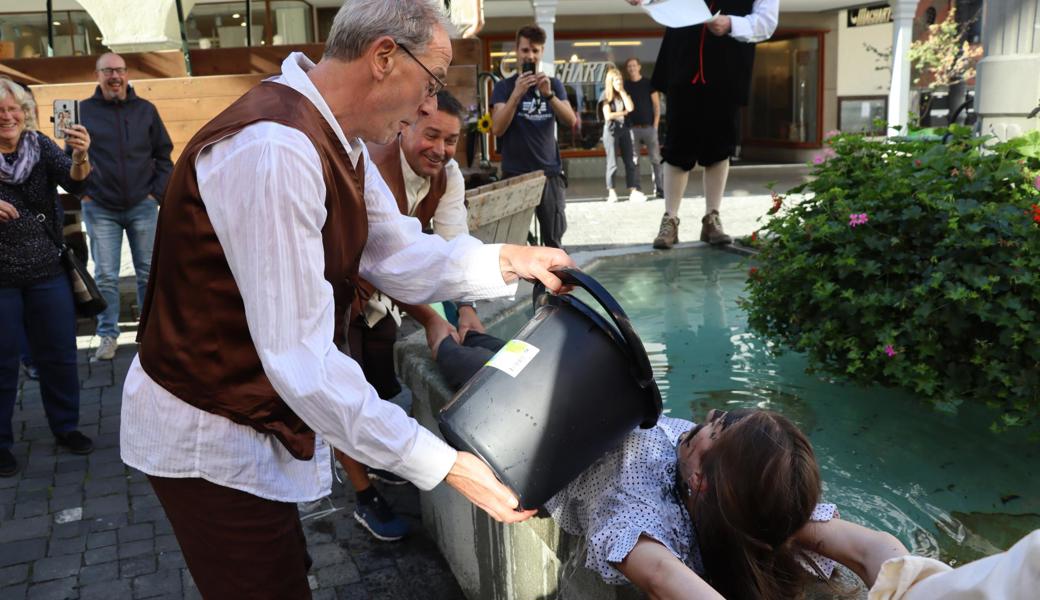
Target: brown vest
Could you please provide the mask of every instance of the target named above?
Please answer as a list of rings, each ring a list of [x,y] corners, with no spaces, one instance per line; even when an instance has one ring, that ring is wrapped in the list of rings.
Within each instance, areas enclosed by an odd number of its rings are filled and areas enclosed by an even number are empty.
[[[140,362],[146,373],[163,388],[190,405],[275,436],[296,459],[307,460],[314,456],[315,435],[279,397],[264,372],[247,325],[243,301],[200,196],[195,169],[196,156],[208,146],[258,121],[272,121],[298,130],[307,136],[319,155],[326,190],[325,205],[327,216],[321,233],[325,260],[324,276],[333,289],[336,318],[335,338],[343,338],[345,313],[354,297],[360,258],[367,239],[363,162],[354,168],[341,142],[313,104],[298,92],[282,84],[266,82],[256,86],[201,129],[186,146],[170,178],[158,222],[148,288],[138,334]],[[292,286],[291,282],[269,281],[274,302],[282,287]]]
[[[396,199],[400,212],[408,216],[415,216],[420,221],[423,232],[432,233],[432,219],[446,190],[447,180],[446,168],[442,167],[432,178],[429,191],[417,205],[415,215],[409,215],[407,198],[401,161],[400,142],[400,135],[395,140],[387,144],[367,144],[371,159],[378,168],[383,178]]]

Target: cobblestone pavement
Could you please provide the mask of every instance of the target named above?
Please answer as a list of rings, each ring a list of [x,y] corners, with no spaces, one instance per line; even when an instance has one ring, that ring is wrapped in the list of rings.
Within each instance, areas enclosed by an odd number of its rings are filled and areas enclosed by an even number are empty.
[[[132,331],[123,334],[115,361],[88,362],[95,339],[80,337],[81,430],[95,441],[94,453],[81,457],[55,447],[41,404],[38,385],[23,378],[13,420],[16,440],[14,450],[22,470],[14,477],[0,479],[0,600],[47,599],[199,598],[165,514],[144,475],[122,464],[119,453],[119,419],[122,383],[136,349]],[[421,532],[397,543],[376,542],[353,520],[354,493],[334,481],[333,495],[302,511],[310,554],[314,561],[310,579],[315,599],[461,599],[462,592],[431,539],[421,531],[417,490],[410,485],[383,488],[385,498]]]
[[[0,599],[129,598],[199,598],[165,515],[144,475],[122,464],[119,453],[119,416],[123,378],[136,350],[133,326],[126,324],[115,361],[94,363],[88,361],[97,340],[89,335],[78,338],[81,386],[81,430],[95,441],[94,453],[81,457],[56,448],[41,405],[38,385],[23,378],[13,420],[15,429],[14,452],[22,468],[15,477],[0,478]],[[431,539],[420,530],[417,490],[411,486],[384,488],[385,497],[419,532],[402,543],[376,543],[352,518],[354,494],[337,482],[331,495],[305,514],[304,523],[312,559],[311,584],[315,598],[386,599],[461,599],[461,589]],[[601,181],[574,182],[569,193],[576,201],[567,206],[569,228],[563,242],[573,250],[612,246],[647,245],[654,238],[663,209],[663,201],[608,204],[595,198]],[[805,175],[804,167],[766,170],[733,169],[722,213],[728,232],[742,236],[756,228],[756,220],[772,204],[762,182],[780,180],[779,190],[795,184]],[[704,200],[696,196],[699,176],[694,176],[681,211],[680,240],[695,241]],[[124,269],[131,263],[126,252]]]

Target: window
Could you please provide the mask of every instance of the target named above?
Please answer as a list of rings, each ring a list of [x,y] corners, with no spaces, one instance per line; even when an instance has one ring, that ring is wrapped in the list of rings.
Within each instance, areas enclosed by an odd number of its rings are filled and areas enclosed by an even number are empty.
[[[248,17],[249,29],[247,33],[247,19],[244,2],[230,2],[210,4],[195,4],[185,24],[189,47],[200,49],[271,45],[284,45],[314,42],[312,8],[308,3],[298,0],[277,0],[269,3],[270,15],[265,11],[265,4],[257,2],[252,5],[253,9]]]
[[[9,58],[34,58],[47,56],[48,35],[47,12],[35,12],[33,13],[14,13],[0,14],[0,59]],[[86,11],[54,11],[52,24],[53,48],[53,56],[76,56],[101,54],[109,50],[101,42],[101,33]]]
[[[818,146],[821,141],[820,123],[822,116],[822,62],[821,53],[823,32],[796,33],[798,32],[778,33],[772,40],[757,45],[749,104],[743,119],[745,143],[759,143],[769,145]]]
[[[579,118],[576,126],[570,130],[557,129],[561,152],[568,156],[579,156],[585,154],[602,154],[602,136],[603,124],[599,104],[603,90],[606,71],[612,64],[624,73],[624,64],[631,56],[639,59],[642,66],[642,76],[647,79],[652,75],[653,67],[660,45],[660,33],[651,32],[611,33],[581,33],[555,32],[555,56],[556,76],[564,84],[570,104]],[[505,39],[500,35],[488,40],[488,64],[492,72],[504,78],[514,75],[518,67],[515,55],[515,41],[512,37]]]
[[[838,98],[838,130],[847,133],[863,133],[882,136],[886,133],[885,125],[878,127],[874,124],[876,120],[887,121],[887,96],[851,96]]]

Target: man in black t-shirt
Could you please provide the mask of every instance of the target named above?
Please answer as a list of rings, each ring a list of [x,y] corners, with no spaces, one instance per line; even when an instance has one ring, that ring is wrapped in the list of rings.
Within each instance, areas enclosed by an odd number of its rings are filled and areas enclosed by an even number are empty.
[[[653,184],[658,198],[664,197],[660,150],[658,136],[660,113],[659,93],[653,89],[651,81],[641,76],[641,64],[637,58],[633,57],[626,60],[625,69],[629,78],[624,84],[625,90],[633,100],[634,108],[627,118],[633,135],[635,161],[637,165],[641,147],[645,144],[652,167]]]
[[[535,26],[525,26],[517,32],[516,52],[518,73],[495,84],[492,93],[492,134],[497,137],[497,146],[502,156],[502,171],[505,178],[535,171],[543,171],[547,178],[541,201],[536,210],[542,245],[560,248],[566,228],[565,209],[565,196],[562,163],[555,134],[555,121],[566,127],[572,127],[576,121],[576,116],[567,99],[565,88],[559,80],[538,71],[546,38],[544,30]],[[530,72],[524,72],[524,64],[532,65]]]

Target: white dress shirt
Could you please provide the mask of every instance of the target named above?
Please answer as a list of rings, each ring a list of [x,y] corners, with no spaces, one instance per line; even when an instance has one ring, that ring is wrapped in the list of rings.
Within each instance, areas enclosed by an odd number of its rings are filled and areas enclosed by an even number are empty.
[[[464,178],[456,161],[452,159],[446,163],[445,170],[447,181],[445,191],[432,218],[433,232],[447,240],[451,240],[462,234],[468,234],[468,215],[465,203],[465,191]],[[409,216],[415,216],[420,202],[430,190],[431,180],[416,173],[409,164],[402,149],[400,156]]]
[[[756,43],[769,39],[777,28],[779,15],[779,0],[755,0],[751,13],[745,16],[737,16],[729,15],[731,20],[731,30],[729,35],[741,42]]]
[[[465,204],[465,188],[463,175],[456,161],[452,159],[445,166],[447,182],[445,191],[431,220],[434,233],[449,241],[460,235],[468,235],[468,213]],[[399,150],[408,214],[414,218],[421,202],[429,191],[431,186],[431,180],[416,173],[411,167],[402,150]],[[364,317],[368,327],[373,327],[385,317],[391,317],[399,327],[401,323],[401,311],[392,298],[377,290],[365,305]]]
[[[455,461],[456,452],[390,402],[381,401],[356,362],[340,352],[332,342],[335,314],[331,287],[324,278],[324,251],[320,232],[326,220],[324,182],[317,151],[302,132],[272,122],[258,122],[206,148],[196,159],[197,180],[204,204],[243,299],[248,327],[266,374],[279,396],[317,435],[314,459],[298,461],[272,436],[195,407],[173,396],[149,377],[135,357],[124,385],[121,420],[121,456],[125,463],[150,475],[175,478],[196,477],[272,500],[290,502],[312,501],[331,493],[330,443],[363,463],[393,471],[426,490],[441,482]],[[338,137],[354,163],[364,160],[368,239],[361,261],[361,275],[396,297],[414,304],[452,297],[473,299],[514,294],[516,286],[503,283],[499,262],[500,246],[484,245],[466,235],[449,242],[422,234],[417,221],[401,215],[391,194],[360,140],[347,140],[326,102],[305,74],[314,64],[301,53],[293,53],[282,63],[282,74],[272,80],[298,90],[316,106]]]

